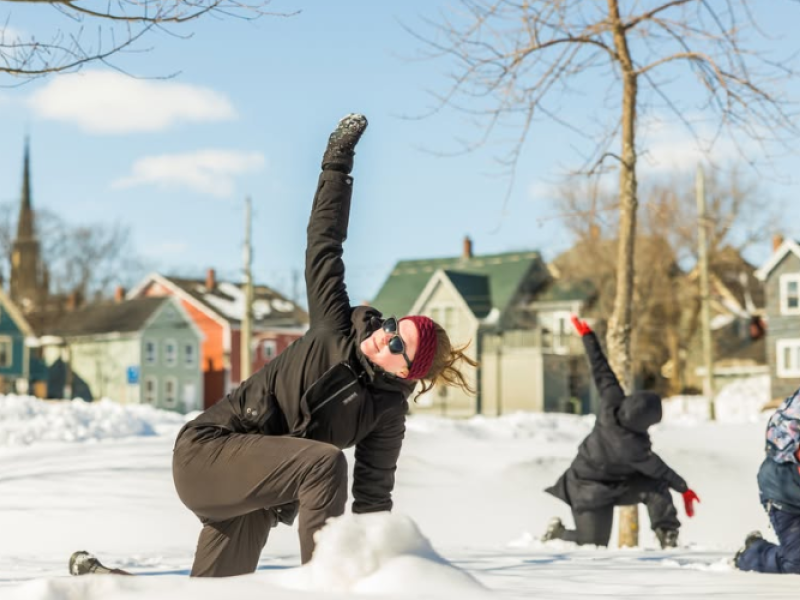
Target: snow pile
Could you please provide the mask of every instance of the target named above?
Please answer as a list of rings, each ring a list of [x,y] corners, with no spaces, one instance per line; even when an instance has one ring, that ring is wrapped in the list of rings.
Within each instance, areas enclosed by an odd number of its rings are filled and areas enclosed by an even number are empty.
[[[559,413],[535,413],[517,412],[497,417],[477,416],[462,420],[428,416],[414,416],[407,421],[407,428],[409,432],[427,436],[481,440],[529,440],[533,443],[566,442],[571,440],[577,443],[591,431],[595,421],[595,415],[578,416]]]
[[[470,575],[454,567],[438,554],[411,519],[401,515],[381,512],[361,515],[349,514],[331,520],[315,537],[317,544],[312,561],[300,568],[277,573],[271,582],[294,590],[384,594],[389,593],[438,595],[436,593],[482,595],[486,589]]]
[[[770,399],[770,381],[768,375],[760,375],[754,377],[738,380],[725,385],[717,394],[714,401],[716,417],[719,422],[737,423],[758,422],[763,420],[762,408]],[[706,421],[709,417],[709,403],[707,397],[700,395],[676,396],[664,400],[664,421]]]
[[[134,436],[147,436],[174,431],[186,421],[182,415],[160,410],[144,405],[121,405],[105,398],[92,404],[81,400],[46,402],[34,397],[8,395],[0,397],[0,447],[28,445],[39,442],[77,442]]]

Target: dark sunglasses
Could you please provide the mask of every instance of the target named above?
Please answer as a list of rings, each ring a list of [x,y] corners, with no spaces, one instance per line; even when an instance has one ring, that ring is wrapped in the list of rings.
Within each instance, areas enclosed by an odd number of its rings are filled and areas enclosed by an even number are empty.
[[[387,344],[390,353],[397,355],[402,355],[409,370],[412,368],[412,363],[406,353],[406,348],[405,343],[399,333],[399,324],[397,318],[393,316],[384,320],[382,326],[383,331],[392,335]]]

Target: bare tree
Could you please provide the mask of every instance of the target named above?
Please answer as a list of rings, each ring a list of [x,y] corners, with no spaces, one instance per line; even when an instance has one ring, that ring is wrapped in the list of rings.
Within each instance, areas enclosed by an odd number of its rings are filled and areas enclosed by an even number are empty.
[[[45,11],[56,12],[60,23],[52,32],[25,33],[23,28],[15,28],[9,12],[0,26],[0,72],[24,81],[58,72],[76,71],[88,63],[99,62],[115,67],[110,62],[115,55],[124,52],[141,52],[144,48],[140,44],[152,34],[162,32],[174,35],[188,35],[179,26],[202,18],[213,17],[221,18],[230,17],[252,20],[265,15],[286,16],[291,14],[272,12],[266,10],[273,0],[113,0],[103,3],[94,3],[78,0],[0,0],[7,4],[20,6],[27,5],[43,18]]]
[[[641,189],[640,225],[636,241],[635,273],[632,306],[632,346],[637,350],[632,358],[632,370],[640,379],[653,376],[657,385],[661,367],[668,359],[672,365],[670,381],[661,391],[678,394],[683,388],[682,356],[686,354],[699,326],[699,297],[696,278],[691,276],[697,264],[697,220],[694,184],[690,173],[675,172],[660,176]],[[593,311],[601,318],[612,313],[616,279],[615,264],[618,215],[614,196],[598,187],[593,180],[582,183],[569,178],[557,192],[557,203],[566,227],[574,239],[573,248],[555,259],[554,263],[563,278],[590,281],[598,291],[598,301]],[[709,257],[712,275],[721,278],[730,270],[730,255],[741,256],[755,245],[767,241],[778,229],[779,208],[760,189],[756,179],[746,175],[739,164],[711,171],[706,182],[709,215],[712,225],[709,231]]]
[[[609,81],[607,92],[585,94],[584,105],[591,109],[609,109],[614,116],[611,120],[595,119],[601,125],[592,136],[593,149],[585,161],[584,173],[595,173],[611,161],[618,170],[618,240],[615,300],[607,337],[610,361],[625,386],[631,383],[630,331],[638,202],[637,189],[637,120],[651,110],[666,109],[694,135],[697,130],[669,85],[684,66],[697,82],[696,89],[706,100],[701,106],[716,114],[717,136],[727,133],[735,140],[738,133],[760,142],[797,132],[779,93],[779,79],[796,75],[787,62],[772,61],[751,44],[750,33],[763,34],[754,17],[753,0],[668,0],[645,2],[561,0],[458,0],[452,10],[430,24],[432,34],[411,31],[437,55],[450,59],[455,65],[451,84],[438,98],[438,108],[450,106],[476,117],[484,141],[508,124],[516,129],[509,153],[502,159],[513,171],[535,119],[543,117],[571,126],[558,114],[565,96],[577,90],[580,76],[590,76],[589,82]]]
[[[571,126],[558,115],[566,94],[576,91],[580,76],[593,76],[590,82],[609,81],[608,95],[591,93],[583,105],[601,109],[610,104],[614,119],[595,119],[596,124],[611,123],[593,135],[593,148],[584,170],[593,174],[612,161],[618,170],[618,222],[615,300],[606,338],[610,363],[626,389],[632,388],[631,325],[634,284],[634,254],[637,226],[637,121],[660,101],[694,135],[696,131],[669,85],[684,66],[695,78],[698,92],[706,98],[702,108],[715,112],[719,133],[741,134],[758,141],[797,132],[778,91],[781,80],[796,75],[787,62],[774,62],[750,44],[749,34],[763,32],[755,21],[752,0],[673,0],[588,2],[584,0],[458,0],[450,13],[431,23],[433,34],[413,33],[436,53],[456,63],[451,85],[439,97],[438,107],[451,106],[476,117],[482,130],[478,144],[510,123],[518,132],[504,161],[511,168],[511,177],[534,120],[542,116]],[[636,524],[621,532],[622,545],[636,545]]]
[[[37,210],[36,215],[37,236],[41,245],[41,256],[48,273],[50,292],[54,294],[69,294],[74,292],[86,299],[110,296],[114,285],[130,286],[141,277],[149,266],[143,258],[134,251],[129,227],[118,224],[95,223],[76,225],[70,224],[50,210]],[[16,234],[16,218],[19,210],[18,203],[5,202],[0,204],[0,256],[9,259]]]

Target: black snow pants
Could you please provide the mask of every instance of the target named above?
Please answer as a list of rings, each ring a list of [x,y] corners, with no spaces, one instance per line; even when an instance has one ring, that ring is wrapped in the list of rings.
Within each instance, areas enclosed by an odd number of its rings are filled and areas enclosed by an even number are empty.
[[[643,503],[647,507],[652,529],[678,530],[680,524],[668,484],[664,481],[643,477],[638,477],[630,480],[629,489],[612,504],[594,509],[582,511],[572,511],[576,529],[564,531],[560,539],[577,543],[581,545],[586,544],[607,546],[611,535],[614,507]]]
[[[208,430],[188,429],[179,436],[173,455],[173,477],[180,500],[198,516],[203,525],[200,535],[191,575],[211,577],[232,576],[254,572],[271,528],[277,521],[276,507],[297,502],[299,506],[299,534],[302,563],[309,562],[314,549],[313,534],[322,527],[328,518],[343,514],[347,498],[347,465],[345,455],[336,447],[326,443],[296,438],[233,433],[208,437]]]

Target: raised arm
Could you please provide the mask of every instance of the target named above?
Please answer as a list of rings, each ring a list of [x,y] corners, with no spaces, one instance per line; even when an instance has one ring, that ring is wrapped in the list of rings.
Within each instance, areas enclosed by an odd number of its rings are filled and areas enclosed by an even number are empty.
[[[620,405],[625,395],[623,390],[609,364],[596,335],[586,322],[573,315],[571,319],[576,330],[581,336],[591,366],[593,378],[601,399],[601,412],[612,411]]]
[[[323,159],[323,170],[320,176],[307,230],[306,264],[305,273],[309,312],[311,326],[325,325],[342,330],[349,328],[350,302],[344,279],[343,244],[347,237],[352,191],[352,178],[349,173],[353,165],[354,148],[367,126],[367,120],[362,115],[348,115],[340,121],[335,131],[331,134]]]

